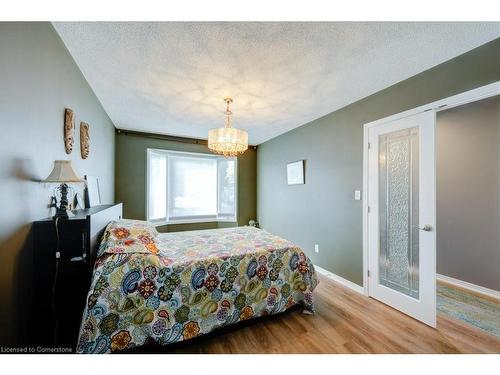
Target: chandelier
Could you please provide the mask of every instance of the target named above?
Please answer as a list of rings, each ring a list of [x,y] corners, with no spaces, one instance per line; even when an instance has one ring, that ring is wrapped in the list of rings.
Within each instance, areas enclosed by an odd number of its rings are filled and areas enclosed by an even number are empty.
[[[228,157],[234,157],[243,154],[248,148],[248,134],[246,131],[238,129],[232,127],[232,113],[229,107],[233,100],[230,98],[225,98],[226,105],[224,127],[222,128],[210,129],[208,136],[208,148],[213,152]]]

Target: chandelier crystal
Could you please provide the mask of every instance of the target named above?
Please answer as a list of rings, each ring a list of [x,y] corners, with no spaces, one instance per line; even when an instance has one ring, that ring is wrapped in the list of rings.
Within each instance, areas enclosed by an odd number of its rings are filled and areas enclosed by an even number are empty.
[[[229,107],[233,100],[230,98],[225,98],[226,105],[226,109],[224,113],[225,117],[223,128],[210,129],[208,136],[208,148],[213,152],[228,157],[234,157],[243,154],[248,148],[248,134],[246,131],[238,129],[232,127],[232,113]]]

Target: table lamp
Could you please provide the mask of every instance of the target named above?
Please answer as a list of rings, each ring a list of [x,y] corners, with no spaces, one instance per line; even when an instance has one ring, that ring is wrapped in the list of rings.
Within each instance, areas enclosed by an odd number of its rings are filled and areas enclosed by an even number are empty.
[[[68,187],[67,183],[78,182],[84,182],[76,173],[71,164],[71,161],[67,160],[55,160],[53,169],[49,176],[41,182],[50,183],[61,183],[58,189],[61,193],[61,197],[59,207],[56,206],[56,212],[53,218],[68,218],[67,208],[68,206]]]

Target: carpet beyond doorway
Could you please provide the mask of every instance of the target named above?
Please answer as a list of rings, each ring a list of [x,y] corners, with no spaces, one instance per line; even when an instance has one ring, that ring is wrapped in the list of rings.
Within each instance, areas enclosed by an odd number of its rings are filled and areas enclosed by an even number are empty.
[[[500,338],[500,301],[496,300],[492,298],[484,297],[479,294],[455,287],[446,283],[438,282],[437,287],[437,310],[441,313],[470,324],[482,330],[490,333]]]

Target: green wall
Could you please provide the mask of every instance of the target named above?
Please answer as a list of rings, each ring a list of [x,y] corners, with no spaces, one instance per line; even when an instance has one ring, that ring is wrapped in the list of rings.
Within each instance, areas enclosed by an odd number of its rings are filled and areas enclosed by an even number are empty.
[[[437,114],[436,129],[436,169],[437,195],[436,218],[437,234],[436,265],[437,273],[491,289],[500,291],[500,107],[500,95],[442,111]]]
[[[500,80],[500,38],[478,48],[334,112],[266,142],[258,147],[258,217],[261,225],[264,229],[294,241],[305,250],[314,263],[338,275],[358,284],[362,285],[362,201],[354,201],[354,190],[362,190],[362,158],[363,124],[381,118]],[[306,159],[305,185],[287,186],[286,181],[286,163],[300,159]],[[314,243],[320,244],[319,254],[314,252]]]
[[[177,151],[205,153],[210,153],[206,145],[201,144],[180,142],[163,139],[146,137],[132,133],[116,132],[116,149],[115,190],[116,202],[124,202],[124,218],[146,220],[146,152],[148,148],[153,148]],[[203,223],[167,225],[157,228],[163,232],[202,229],[209,229],[248,224],[249,219],[255,219],[257,202],[256,191],[256,171],[257,151],[250,147],[243,155],[238,158],[238,223],[213,222]]]
[[[54,185],[39,183],[52,171],[54,159],[71,160],[73,166],[79,175],[91,175],[99,178],[102,203],[114,203],[114,126],[58,35],[49,22],[24,22],[18,23],[0,22],[0,122],[2,143],[0,150],[0,346],[25,345],[30,335],[30,325],[33,255],[32,222],[55,214],[48,208],[49,198],[53,193]],[[67,155],[64,148],[63,133],[64,111],[66,107],[73,108],[76,118],[75,140],[72,153]],[[79,121],[90,123],[90,156],[84,160],[80,157],[79,134]],[[71,184],[75,191],[82,193],[83,184]],[[42,320],[35,324],[46,324]]]

